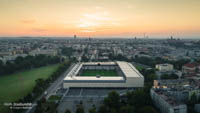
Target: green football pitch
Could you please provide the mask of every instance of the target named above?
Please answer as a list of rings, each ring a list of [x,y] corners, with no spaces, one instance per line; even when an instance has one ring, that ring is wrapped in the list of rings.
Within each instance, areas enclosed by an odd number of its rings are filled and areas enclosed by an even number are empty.
[[[105,76],[119,76],[115,70],[83,70],[81,74],[79,75],[82,76],[98,76],[96,75]]]

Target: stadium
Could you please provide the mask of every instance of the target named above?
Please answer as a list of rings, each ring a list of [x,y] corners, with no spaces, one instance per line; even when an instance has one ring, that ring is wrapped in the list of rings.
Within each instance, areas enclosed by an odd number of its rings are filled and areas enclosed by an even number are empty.
[[[75,65],[66,76],[63,81],[63,88],[136,88],[143,87],[144,83],[144,78],[139,72],[131,63],[119,61],[115,61],[117,62],[91,62],[79,63],[75,64]]]

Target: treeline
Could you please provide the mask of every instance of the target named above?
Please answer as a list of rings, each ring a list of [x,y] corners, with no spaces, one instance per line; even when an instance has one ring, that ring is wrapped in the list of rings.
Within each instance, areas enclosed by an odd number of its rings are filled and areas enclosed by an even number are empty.
[[[163,74],[165,75],[161,75],[161,79],[178,79],[179,77],[175,74]]]
[[[136,57],[132,59],[134,62],[143,64],[153,67],[155,67],[156,64],[160,64],[167,63],[173,64],[175,69],[181,70],[183,65],[191,61],[186,59],[181,59],[177,61],[171,61],[158,57],[154,58],[156,59],[145,57]]]
[[[117,92],[113,91],[114,92],[109,93],[108,97],[105,98],[102,106],[100,106],[98,113],[157,113],[157,111],[151,106],[153,105],[150,97],[149,93],[146,93],[145,89],[140,89],[138,90],[129,92],[128,91],[126,95],[122,96],[120,96]]]
[[[121,96],[115,91],[110,92],[108,95],[108,97],[104,98],[103,104],[98,108],[97,108],[94,106],[87,111],[90,113],[159,113],[154,107],[152,101],[148,92],[146,88],[142,88],[135,91],[127,92],[125,95]],[[82,103],[80,101],[80,104],[78,105],[75,113],[85,113],[85,111]],[[71,111],[67,109],[65,112],[66,113],[71,113]]]
[[[152,100],[150,96],[150,89],[153,83],[153,81],[156,77],[155,74],[155,70],[151,69],[152,70],[142,70],[141,72],[143,75],[145,79],[145,83],[144,88],[140,88],[140,89],[129,92],[128,92],[124,95],[120,95],[116,92],[114,91],[110,93],[109,94],[104,100],[103,105],[100,106],[99,110],[94,113],[159,113],[159,112],[154,106]]]
[[[16,102],[19,103],[27,103],[32,102],[38,97],[49,87],[50,83],[52,83],[54,81],[62,74],[68,69],[73,61],[74,60],[66,62],[65,62],[61,64],[60,65],[56,71],[47,79],[38,79],[34,82],[36,82],[36,84],[31,93],[29,93],[29,94],[18,101]],[[42,102],[46,99],[43,98],[42,99],[38,101],[38,105],[39,104],[36,109],[35,113],[42,113],[44,112],[40,111],[44,109],[39,107],[41,107],[40,104]],[[23,112],[23,110],[13,110],[14,113],[19,113]],[[46,113],[45,110],[44,113]]]
[[[22,57],[20,56],[16,58],[13,62],[8,61],[4,64],[0,59],[0,75],[4,75],[13,73],[18,71],[27,70],[33,68],[35,68],[48,65],[51,64],[55,64],[60,62],[60,57],[56,56],[50,56],[42,55],[39,55],[35,56],[30,56]]]

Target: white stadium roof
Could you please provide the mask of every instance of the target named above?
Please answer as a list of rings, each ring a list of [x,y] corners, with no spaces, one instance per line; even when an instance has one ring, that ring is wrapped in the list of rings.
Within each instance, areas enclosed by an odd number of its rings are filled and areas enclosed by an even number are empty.
[[[99,65],[97,64],[106,65],[115,65],[117,63],[113,62],[85,62],[81,64],[90,65]]]
[[[89,80],[93,81],[93,80],[97,81],[104,80],[102,81],[117,80],[115,81],[120,80],[124,80],[126,79],[122,76],[108,77],[102,77],[104,76],[99,77],[91,76],[92,77],[88,76],[89,77],[83,76],[85,77],[81,76],[77,76],[77,75],[79,71],[83,65],[95,65],[99,64],[104,65],[118,65],[122,71],[125,77],[143,77],[137,70],[133,65],[127,62],[118,61],[116,62],[94,62],[80,63],[76,64],[72,69],[67,75],[64,79],[64,80],[69,81],[74,80],[78,80],[82,81],[87,80],[87,81]]]
[[[122,76],[118,77],[99,77],[99,78],[94,76],[90,77],[79,77],[81,76],[77,77],[78,76],[74,77],[67,77],[63,80],[96,80],[94,81],[98,80],[96,81],[101,80],[105,80],[103,81],[110,80],[124,80],[124,78]]]
[[[118,61],[117,63],[121,69],[123,73],[124,73],[126,77],[143,77],[133,65],[129,63],[125,62],[120,62]]]

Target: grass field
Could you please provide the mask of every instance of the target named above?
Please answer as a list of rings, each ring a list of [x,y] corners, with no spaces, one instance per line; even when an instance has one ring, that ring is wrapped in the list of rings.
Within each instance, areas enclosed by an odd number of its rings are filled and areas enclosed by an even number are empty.
[[[39,78],[41,78],[45,79],[49,77],[54,71],[56,71],[59,65],[50,65],[52,66],[47,66],[30,70],[22,72],[15,73],[10,75],[2,76],[0,78],[0,104],[2,104],[4,102],[10,102],[15,101],[23,97],[32,91],[33,88],[35,84],[35,80]],[[1,111],[1,107],[3,106],[0,106],[0,113]]]
[[[61,96],[59,96],[53,95],[49,97],[48,101],[52,102],[57,101],[59,101],[61,98]]]
[[[137,70],[142,71],[140,70],[144,69],[144,67],[137,65],[135,66]]]
[[[82,76],[94,76],[98,75],[103,76],[118,76],[117,72],[114,70],[83,70],[81,74],[79,75]]]

